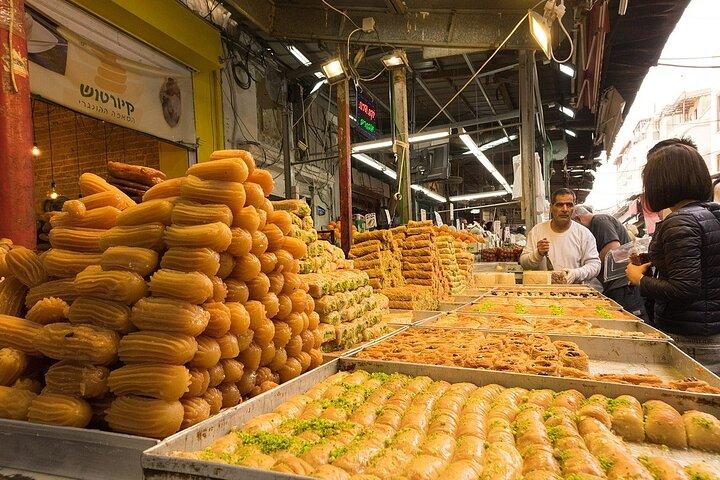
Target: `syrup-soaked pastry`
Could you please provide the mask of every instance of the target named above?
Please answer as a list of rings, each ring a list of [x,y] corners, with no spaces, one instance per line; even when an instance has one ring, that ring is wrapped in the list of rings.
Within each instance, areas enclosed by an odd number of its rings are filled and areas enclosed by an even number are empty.
[[[87,210],[86,206],[82,201],[78,200],[68,200],[63,203],[62,212],[66,212],[72,217],[77,218],[81,218],[85,215]]]
[[[220,264],[217,274],[218,277],[224,280],[228,278],[231,274],[235,267],[235,257],[227,252],[220,253],[219,265]]]
[[[258,230],[260,227],[260,218],[257,209],[251,206],[242,208],[239,212],[235,212],[233,216],[233,222],[232,227],[238,227],[247,231],[251,234]]]
[[[138,363],[182,365],[192,360],[199,350],[198,340],[191,336],[174,333],[151,331],[140,331],[128,334],[120,340],[118,350],[119,359],[126,363]]]
[[[277,295],[271,292],[268,292],[260,298],[260,302],[264,305],[268,318],[274,318],[278,314],[279,310],[279,301]]]
[[[114,270],[112,271],[104,271],[99,265],[88,267],[76,276],[73,283],[75,288],[79,295],[111,300],[131,305],[148,294],[148,287],[143,277],[134,272]]]
[[[130,318],[131,309],[125,304],[108,300],[89,297],[80,297],[73,302],[69,309],[67,317],[71,324],[89,324],[126,334],[135,330],[135,326],[131,323]]]
[[[195,201],[200,203],[221,204],[225,204],[230,208],[234,215],[242,209],[245,203],[246,196],[244,187],[241,183],[218,180],[203,180],[192,175],[185,177],[181,185],[181,195],[183,199]]]
[[[45,375],[45,381],[48,388],[55,392],[71,396],[77,396],[86,398],[103,397],[108,391],[108,376],[110,372],[108,368],[85,363],[78,363],[71,361],[61,361],[54,364],[50,367]]]
[[[245,150],[237,150],[229,149],[227,150],[218,150],[211,153],[210,158],[211,161],[230,158],[233,159],[239,159],[243,161],[246,165],[248,170],[248,175],[253,173],[255,166],[255,162],[253,157],[251,153]]]
[[[216,276],[211,276],[210,279],[213,285],[213,292],[211,300],[214,302],[225,302],[228,294],[228,290],[227,286],[223,280]]]
[[[688,445],[691,447],[716,452],[720,452],[720,421],[713,415],[694,410],[686,411],[683,415],[683,420],[687,435]]]
[[[245,373],[249,372],[253,372],[259,368],[262,352],[262,348],[254,342],[248,346],[245,350],[241,351],[237,358],[244,365],[245,369]]]
[[[15,316],[21,315],[23,308],[23,300],[28,292],[28,288],[24,284],[14,277],[7,275],[0,282],[0,314]]]
[[[276,321],[277,320],[285,321],[292,312],[292,302],[289,296],[285,294],[279,294],[278,297],[278,312],[275,317]],[[272,278],[271,280],[271,292],[272,290]]]
[[[231,278],[247,282],[259,275],[261,271],[261,264],[259,258],[252,254],[249,254],[242,257],[235,258],[235,264],[230,276]]]
[[[277,265],[277,257],[274,253],[270,252],[266,252],[258,256],[261,264],[261,270],[264,274],[268,275],[274,271]]]
[[[223,398],[222,393],[219,389],[212,387],[214,388],[208,388],[206,392],[201,396],[210,406],[210,416],[217,414],[221,410],[222,406],[222,402]]]
[[[296,358],[292,357],[287,360],[285,365],[278,372],[280,376],[280,382],[284,383],[290,380],[299,376],[302,372],[302,366]]]
[[[17,389],[30,391],[36,394],[38,394],[43,390],[43,386],[39,380],[27,377],[21,377],[11,386]]]
[[[233,214],[229,207],[223,204],[202,204],[185,200],[176,203],[171,215],[172,224],[179,225],[196,225],[220,222],[226,225],[231,226],[233,222]]]
[[[628,395],[622,395],[608,402],[606,407],[610,413],[612,418],[612,428],[614,432],[621,436],[624,440],[634,442],[642,442],[645,437],[643,412],[642,406],[635,397]]]
[[[250,326],[250,315],[242,303],[238,302],[228,302],[224,304],[230,310],[230,324],[229,333],[238,336],[246,334]]]
[[[54,323],[46,325],[39,330],[34,339],[34,346],[44,355],[52,359],[73,361],[98,365],[106,365],[114,362],[117,356],[119,339],[117,333],[110,330],[90,325],[75,325],[68,323]]]
[[[276,272],[281,273],[286,273],[290,271],[293,265],[294,261],[293,255],[286,250],[282,249],[274,252],[277,258]]]
[[[282,232],[278,226],[268,222],[262,232],[267,239],[268,244],[267,251],[274,252],[283,248],[284,242],[284,236]]]
[[[25,299],[25,306],[29,309],[39,301],[44,298],[51,297],[59,298],[69,303],[75,300],[80,295],[75,287],[74,282],[75,279],[69,278],[64,279],[52,280],[31,288],[27,292]]]
[[[5,254],[5,260],[11,276],[17,278],[20,282],[29,287],[33,287],[38,285],[47,281],[47,274],[39,257],[35,252],[27,248],[20,246],[16,246]]]
[[[122,246],[137,247],[157,250],[161,250],[165,248],[164,236],[166,228],[162,223],[150,223],[134,226],[118,226],[111,228],[102,234],[100,240],[100,245],[103,250],[113,247]]]
[[[28,363],[26,354],[19,350],[7,347],[5,348],[0,348],[0,386],[12,386],[23,373],[27,367]]]
[[[43,325],[51,323],[63,322],[67,320],[70,308],[66,301],[53,297],[48,297],[37,302],[27,313],[25,317],[28,320]]]
[[[183,398],[180,401],[184,409],[184,414],[182,423],[180,428],[183,429],[187,428],[207,419],[210,417],[210,404],[205,400],[197,397]]]
[[[687,448],[687,441],[686,432],[683,420],[680,414],[672,407],[664,402],[657,400],[651,400],[643,403],[643,408],[645,423],[645,433],[647,441],[658,444],[665,445],[672,448]]]
[[[85,400],[67,395],[52,393],[42,393],[33,399],[28,409],[28,421],[34,423],[81,428],[87,427],[92,417],[92,410],[89,404]]]
[[[288,273],[283,273],[284,281],[282,292],[284,294],[289,295],[301,288],[302,284],[302,280],[299,274],[290,272],[286,272]]]
[[[116,208],[121,210],[125,208],[125,203],[124,196],[112,191],[104,191],[82,197],[76,200],[84,204],[86,212],[92,210],[108,206]]]
[[[273,339],[276,348],[282,348],[286,346],[290,340],[292,336],[292,331],[290,327],[286,322],[280,321],[274,321],[275,329],[275,333]]]
[[[284,285],[284,277],[282,273],[275,272],[269,273],[267,275],[270,281],[270,286],[269,291],[276,295],[280,295],[283,289]]]
[[[266,252],[268,247],[268,240],[266,236],[262,231],[258,230],[252,234],[252,246],[250,252],[251,253],[256,256],[259,256]]]
[[[171,216],[173,209],[173,203],[164,199],[155,199],[135,205],[124,210],[117,217],[117,226],[138,226],[146,224],[159,223],[167,226],[172,224]]]
[[[117,217],[122,210],[111,206],[107,206],[90,210],[81,218],[76,218],[72,217],[67,213],[57,213],[50,218],[50,222],[52,229],[59,228],[72,228],[95,229],[106,230],[116,226]]]
[[[269,365],[273,361],[276,356],[277,351],[274,346],[271,338],[271,341],[266,343],[268,344],[262,347],[261,356],[260,367],[265,367]]]
[[[214,276],[219,273],[220,265],[220,254],[210,248],[198,248],[174,247],[168,249],[162,257],[160,264],[161,268],[186,272],[198,272],[203,273],[208,276]]]
[[[231,325],[231,313],[229,308],[223,303],[215,302],[213,303],[207,303],[203,305],[204,309],[209,312],[210,318],[205,330],[203,334],[215,338],[219,338],[228,333]]]
[[[259,220],[258,229],[259,230],[261,231],[265,226],[267,222],[267,212],[261,208],[256,208],[257,215]]]
[[[97,175],[92,173],[87,172],[80,175],[78,182],[83,197],[103,192],[108,192],[108,191],[120,196],[123,202],[121,209],[127,208],[136,204],[132,199],[116,187],[112,185]]]
[[[270,284],[269,278],[264,273],[260,272],[256,276],[245,282],[247,286],[250,300],[259,300],[265,295],[269,292]]]
[[[232,182],[244,183],[248,177],[248,169],[246,163],[238,158],[223,158],[201,163],[197,163],[189,167],[187,171],[187,175],[193,175],[204,180],[220,180]]]
[[[187,367],[176,365],[147,364],[127,365],[112,371],[108,378],[108,386],[115,395],[126,395],[131,394],[171,401],[180,399],[188,390],[190,382],[190,376]]]
[[[227,382],[219,385],[217,388],[222,394],[222,408],[228,408],[233,407],[237,405],[242,401],[242,397],[237,386],[233,383],[227,383]]]
[[[146,248],[126,246],[117,246],[109,248],[103,252],[99,262],[103,270],[121,270],[132,271],[143,277],[147,276],[154,272],[158,266],[159,256],[157,251]]]
[[[162,268],[155,272],[150,279],[150,290],[154,296],[173,298],[195,304],[201,304],[213,296],[213,286],[211,281],[208,276],[198,272],[181,272]]]
[[[182,182],[184,177],[177,177],[179,178],[168,179],[153,186],[144,193],[142,197],[143,202],[145,202],[156,199],[168,199],[180,196]]]
[[[158,297],[144,297],[133,306],[130,320],[138,329],[181,334],[195,337],[202,333],[210,320],[210,312],[200,306],[175,299]]]
[[[112,430],[117,432],[161,439],[178,431],[182,423],[185,411],[180,401],[169,401],[130,395],[124,395],[116,398],[107,411],[105,419]]]
[[[208,369],[210,377],[209,387],[212,388],[216,387],[222,383],[225,379],[225,374],[222,365],[219,363],[214,366]]]
[[[292,255],[294,259],[299,259],[303,257],[307,254],[307,247],[305,243],[301,240],[293,237],[285,237],[283,243],[282,249],[288,251]]]
[[[642,456],[638,459],[649,472],[651,472],[656,480],[690,480],[690,478],[681,465],[671,458],[656,456]]]
[[[4,386],[0,386],[0,419],[21,420],[23,421],[28,419],[28,411],[32,402],[36,397],[36,393],[29,390]]]
[[[277,348],[273,345],[274,350],[275,354],[272,360],[267,364],[267,368],[273,371],[278,371],[284,366],[287,361],[287,351],[283,348]],[[262,357],[261,362],[262,364]]]
[[[224,373],[226,382],[233,383],[240,381],[244,372],[244,365],[240,362],[234,358],[226,358],[220,360]]]
[[[100,236],[105,230],[96,229],[60,227],[58,228],[52,228],[48,234],[50,243],[53,248],[89,253],[98,253],[102,252],[100,245]]]
[[[85,253],[53,248],[42,254],[42,265],[47,275],[56,278],[73,278],[87,267],[91,265],[96,265],[101,262],[101,253]]]
[[[267,222],[276,225],[281,231],[283,235],[289,235],[292,225],[292,219],[290,213],[286,211],[274,211],[268,215]]]
[[[0,314],[0,348],[7,347],[15,349],[29,355],[40,355],[40,351],[35,344],[36,337],[43,328],[41,325],[18,317]]]
[[[210,377],[209,371],[207,369],[197,368],[189,368],[190,382],[188,388],[188,390],[184,396],[186,398],[197,397],[205,393],[209,387]]]
[[[252,206],[258,209],[263,205],[265,199],[265,195],[261,186],[256,183],[247,181],[243,184],[245,193],[245,198],[244,207]]]
[[[692,480],[720,480],[720,469],[708,463],[702,462],[697,462],[686,466],[685,471]]]
[[[246,283],[242,281],[234,279],[227,279],[225,283],[227,288],[227,293],[226,302],[238,302],[242,304],[248,301],[249,297],[249,291]]]
[[[274,180],[270,172],[266,170],[262,169],[256,169],[248,176],[247,180],[254,183],[260,185],[263,191],[265,197],[269,196],[273,192],[274,188]]]
[[[218,222],[196,225],[174,225],[167,228],[165,232],[164,240],[169,248],[175,247],[196,248],[209,248],[218,252],[223,252],[228,248],[232,240],[232,233],[229,227],[223,223]]]
[[[188,362],[187,362],[190,367],[210,369],[217,365],[220,360],[221,354],[220,347],[216,339],[204,335],[197,337],[197,351],[192,359]]]
[[[243,364],[245,365],[245,370],[242,378],[237,384],[239,390],[242,395],[249,395],[253,390],[256,386],[256,378],[257,374],[255,370],[249,370],[247,364]]]
[[[238,227],[234,227],[231,229],[232,235],[232,239],[227,251],[234,256],[241,257],[250,253],[253,246],[253,236],[247,231]]]

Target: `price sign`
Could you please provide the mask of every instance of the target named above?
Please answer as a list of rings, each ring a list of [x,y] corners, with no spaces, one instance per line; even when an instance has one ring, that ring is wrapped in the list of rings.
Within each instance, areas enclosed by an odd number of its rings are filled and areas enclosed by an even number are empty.
[[[357,123],[360,130],[369,135],[374,137],[377,126],[376,110],[373,102],[366,97],[359,93],[358,92],[356,97]]]
[[[370,213],[365,216],[365,220],[366,228],[368,229],[377,227],[377,223],[376,214],[374,213]]]
[[[434,212],[436,223],[437,226],[439,227],[443,225],[443,221],[440,214],[438,212]]]
[[[427,211],[424,209],[420,209],[420,211],[421,221],[425,221],[427,218]]]

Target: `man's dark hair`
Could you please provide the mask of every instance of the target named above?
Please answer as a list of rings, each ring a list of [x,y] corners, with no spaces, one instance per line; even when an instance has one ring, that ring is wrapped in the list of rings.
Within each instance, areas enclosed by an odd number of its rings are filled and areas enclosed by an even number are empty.
[[[647,157],[661,149],[673,145],[685,145],[694,149],[697,150],[697,146],[690,137],[681,137],[679,138],[673,138],[667,139],[660,141],[650,148],[647,154]]]
[[[706,163],[695,147],[684,142],[678,141],[657,149],[653,147],[643,170],[642,175],[645,199],[652,210],[657,212],[670,207],[684,200],[701,201],[711,200],[713,196],[713,186]]]
[[[572,195],[574,203],[576,200],[576,196],[573,190],[565,188],[561,188],[554,191],[551,196],[551,204],[554,204],[556,200],[557,196],[564,195]]]

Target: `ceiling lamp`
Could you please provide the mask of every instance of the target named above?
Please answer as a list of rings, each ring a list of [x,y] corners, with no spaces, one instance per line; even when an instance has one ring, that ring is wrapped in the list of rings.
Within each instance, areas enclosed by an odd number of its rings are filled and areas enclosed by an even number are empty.
[[[535,11],[529,10],[528,12],[528,16],[530,24],[530,33],[538,44],[541,49],[548,59],[551,59],[552,52],[551,47],[551,38],[550,27],[544,17]]]
[[[411,189],[424,194],[431,199],[440,202],[444,202],[447,200],[440,195],[428,189],[418,185],[411,185]]]
[[[335,58],[325,63],[321,66],[323,73],[331,85],[339,82],[347,78],[347,74],[341,61],[339,58]]]
[[[286,47],[289,52],[304,66],[310,66],[312,63],[302,52],[292,45],[287,45]]]
[[[405,52],[402,50],[395,50],[389,54],[382,57],[381,61],[385,67],[385,68],[390,69],[408,66],[408,61]]]
[[[377,150],[385,148],[392,146],[392,140],[381,140],[377,141],[365,142],[352,146],[351,152],[355,153],[367,151]]]
[[[34,157],[38,157],[41,153],[40,149],[38,147],[36,142],[34,142],[33,145],[31,152]]]
[[[322,80],[317,81],[311,90],[310,93],[311,96],[313,94],[320,89],[323,85],[328,83],[328,81],[327,79],[323,77]]]
[[[576,67],[572,63],[568,62],[564,63],[560,63],[558,67],[560,71],[561,72],[566,75],[572,78],[574,78],[576,73]]]
[[[558,105],[558,109],[565,115],[570,118],[575,118],[575,111],[571,108],[562,105]]]
[[[397,179],[397,173],[393,170],[369,156],[365,154],[361,153],[353,153],[352,157],[364,164],[377,170],[382,172],[387,176],[395,180]]]
[[[462,133],[459,137],[468,148],[476,157],[480,162],[493,176],[503,187],[508,193],[512,193],[512,188],[505,179],[480,149],[468,134],[462,129]]]
[[[566,134],[572,137],[577,137],[577,133],[575,131],[568,129],[563,129]]]
[[[502,191],[492,191],[488,192],[483,192],[472,194],[466,194],[462,195],[452,196],[448,199],[452,202],[469,201],[483,199],[491,198],[505,195],[510,192]]]
[[[442,130],[442,131],[423,133],[422,134],[410,135],[408,139],[410,143],[416,143],[434,140],[449,137],[451,132],[448,130]]]

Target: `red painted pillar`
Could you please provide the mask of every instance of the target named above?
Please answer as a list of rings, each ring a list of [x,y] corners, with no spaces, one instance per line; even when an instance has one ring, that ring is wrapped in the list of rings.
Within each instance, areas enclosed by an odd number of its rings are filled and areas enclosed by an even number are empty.
[[[9,237],[16,243],[33,249],[36,244],[36,234],[33,189],[32,134],[32,124],[26,36],[24,28],[24,0],[0,0],[0,183],[0,237]]]
[[[338,135],[338,152],[340,167],[340,209],[341,231],[341,245],[346,256],[348,256],[352,241],[352,191],[351,168],[351,147],[350,132],[349,109],[349,83],[347,79],[337,84]]]

